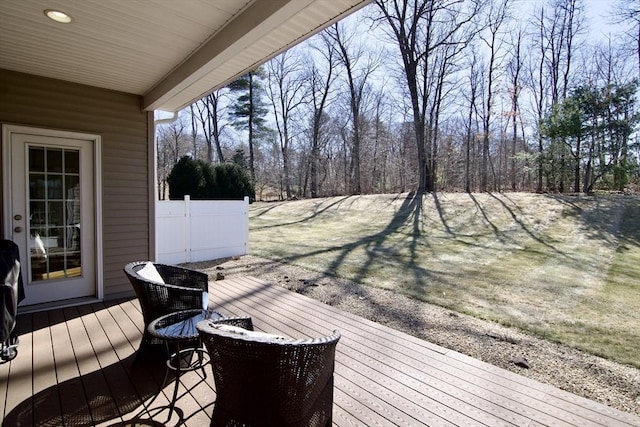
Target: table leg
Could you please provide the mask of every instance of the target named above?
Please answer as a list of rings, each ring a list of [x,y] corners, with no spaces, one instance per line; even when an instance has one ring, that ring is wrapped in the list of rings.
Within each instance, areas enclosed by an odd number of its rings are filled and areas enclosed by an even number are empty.
[[[168,419],[167,417],[167,422],[169,421],[173,412],[177,398],[178,388],[180,379],[181,369],[181,352],[179,340],[176,344],[176,353],[177,361],[176,366],[172,366],[173,354],[170,353],[169,345],[167,343],[169,358],[167,362],[167,376],[170,369],[175,370],[174,389],[171,401],[170,400]]]

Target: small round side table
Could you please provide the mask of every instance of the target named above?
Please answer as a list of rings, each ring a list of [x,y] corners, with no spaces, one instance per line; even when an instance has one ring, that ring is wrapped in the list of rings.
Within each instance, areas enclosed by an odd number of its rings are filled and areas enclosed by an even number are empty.
[[[166,386],[170,371],[175,371],[175,380],[173,396],[170,402],[168,420],[170,419],[176,403],[180,376],[183,372],[202,369],[205,379],[207,374],[204,369],[209,360],[206,350],[202,345],[196,325],[201,321],[211,319],[218,319],[224,317],[219,313],[214,311],[201,309],[179,311],[162,316],[150,323],[147,330],[154,337],[164,341],[168,357],[166,364],[167,367],[162,385],[162,389]],[[175,351],[171,352],[173,347]]]

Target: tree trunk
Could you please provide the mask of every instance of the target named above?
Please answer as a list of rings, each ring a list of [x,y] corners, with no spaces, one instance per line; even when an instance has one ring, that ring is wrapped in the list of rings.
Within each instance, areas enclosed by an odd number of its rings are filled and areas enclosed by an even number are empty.
[[[249,160],[249,164],[250,174],[252,182],[256,182],[255,168],[254,143],[254,96],[253,75],[249,72],[249,84],[248,88],[249,92],[249,99],[248,130]]]

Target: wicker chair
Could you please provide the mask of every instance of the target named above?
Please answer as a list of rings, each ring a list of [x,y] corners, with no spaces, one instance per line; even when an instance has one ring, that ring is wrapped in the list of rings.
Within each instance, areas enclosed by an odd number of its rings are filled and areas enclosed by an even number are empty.
[[[203,298],[208,290],[208,276],[204,273],[175,266],[160,264],[153,264],[165,283],[160,283],[146,278],[137,273],[147,265],[146,261],[128,263],[123,269],[131,283],[139,300],[144,320],[144,333],[138,354],[149,345],[162,343],[152,337],[147,330],[148,325],[154,320],[163,315],[182,310],[203,308]]]
[[[329,426],[332,422],[333,392],[333,381],[335,350],[340,334],[337,330],[327,337],[304,340],[293,340],[245,334],[218,329],[212,321],[204,321],[197,324],[200,335],[209,353],[217,395],[210,426]]]

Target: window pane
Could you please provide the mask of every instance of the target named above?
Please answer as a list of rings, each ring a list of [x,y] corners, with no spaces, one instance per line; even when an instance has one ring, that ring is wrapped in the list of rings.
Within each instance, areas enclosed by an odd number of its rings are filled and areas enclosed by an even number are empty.
[[[59,199],[59,200],[63,198],[63,175],[54,174],[48,174],[47,176],[48,198],[51,199]]]
[[[64,226],[64,218],[63,201],[57,201],[55,202],[47,202],[48,212],[48,220],[47,222],[49,226]]]
[[[33,172],[44,172],[45,170],[44,152],[44,148],[30,147],[29,150],[29,170]]]
[[[78,200],[80,192],[79,185],[79,177],[72,175],[65,175],[65,198],[69,200]]]
[[[45,180],[45,175],[38,173],[30,173],[29,176],[29,199],[45,199],[46,195]]]
[[[30,226],[33,230],[34,227],[46,225],[46,207],[44,202],[34,201],[30,201]]]
[[[65,173],[72,173],[79,174],[79,151],[73,151],[65,150]]]
[[[47,156],[47,163],[46,168],[48,172],[63,172],[62,150],[56,149],[50,149],[50,148],[46,150]]]

